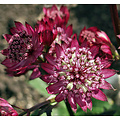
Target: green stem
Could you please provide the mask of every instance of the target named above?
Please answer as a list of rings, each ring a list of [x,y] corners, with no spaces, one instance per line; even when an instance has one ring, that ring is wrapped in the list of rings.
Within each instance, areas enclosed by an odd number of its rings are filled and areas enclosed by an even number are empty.
[[[75,116],[73,112],[69,103],[67,99],[65,101],[66,106],[70,116]]]

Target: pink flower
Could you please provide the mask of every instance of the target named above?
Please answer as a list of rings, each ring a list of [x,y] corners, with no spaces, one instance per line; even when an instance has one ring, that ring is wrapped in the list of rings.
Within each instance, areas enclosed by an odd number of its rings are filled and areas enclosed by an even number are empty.
[[[18,115],[17,111],[13,109],[13,108],[7,101],[2,98],[0,98],[0,116],[18,116]]]
[[[100,88],[105,89],[113,89],[112,85],[104,80],[116,74],[116,70],[110,69],[109,68],[111,64],[108,60],[102,59],[100,57],[96,56],[98,53],[97,47],[93,46],[90,48],[87,46],[81,47],[84,45],[79,46],[76,34],[75,34],[71,43],[66,49],[62,49],[64,48],[58,44],[55,45],[55,50],[56,54],[54,54],[54,58],[52,55],[48,54],[45,56],[48,62],[44,63],[41,64],[41,68],[45,70],[48,74],[42,76],[42,79],[49,84],[50,84],[47,88],[48,93],[51,94],[56,94],[55,100],[58,102],[67,99],[74,112],[76,112],[77,108],[77,104],[81,107],[83,111],[87,111],[87,108],[91,110],[92,108],[92,103],[91,98],[93,97],[99,100],[103,101],[107,101],[107,97],[105,95],[100,89]]]
[[[65,6],[61,6],[59,11],[56,5],[51,6],[53,7],[48,8],[44,7],[43,10],[43,11],[45,15],[44,17],[47,18],[45,17],[52,18],[53,19],[57,27],[58,26],[59,27],[63,25],[66,25],[68,21],[69,17],[69,11],[67,7]]]
[[[6,34],[4,36],[9,45],[7,49],[2,50],[1,53],[6,56],[6,59],[1,63],[7,67],[7,70],[8,74],[16,76],[20,75],[24,73],[31,68],[34,69],[35,65],[31,65],[35,63],[37,59],[41,54],[43,49],[43,45],[40,42],[39,38],[38,33],[34,31],[32,27],[27,23],[25,23],[25,26],[19,22],[15,22],[16,27],[11,28],[11,31],[12,35]]]
[[[96,46],[100,49],[99,50],[98,56],[104,58],[108,59],[112,59],[112,53],[111,42],[109,38],[105,32],[101,31],[96,27],[91,27],[87,29],[84,27],[81,31],[79,37],[80,44],[81,43],[85,43],[82,45],[87,44],[89,46]]]

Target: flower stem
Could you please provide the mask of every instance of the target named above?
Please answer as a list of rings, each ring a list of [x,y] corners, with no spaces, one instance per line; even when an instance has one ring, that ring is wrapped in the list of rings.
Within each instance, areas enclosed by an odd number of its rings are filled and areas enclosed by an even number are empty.
[[[75,116],[73,112],[67,99],[65,101],[66,106],[70,116]]]
[[[110,11],[113,25],[115,36],[118,43],[120,46],[120,42],[118,38],[117,37],[118,34],[120,34],[120,23],[118,14],[117,7],[116,5],[110,5]]]

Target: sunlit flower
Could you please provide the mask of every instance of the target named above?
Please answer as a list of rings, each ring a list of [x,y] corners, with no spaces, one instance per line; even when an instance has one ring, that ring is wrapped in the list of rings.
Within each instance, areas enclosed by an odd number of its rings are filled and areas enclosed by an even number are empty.
[[[90,48],[85,46],[83,47],[79,46],[76,35],[74,35],[71,43],[70,46],[65,49],[63,49],[63,47],[58,44],[55,45],[55,49],[56,55],[55,53],[52,57],[49,53],[45,56],[48,62],[47,63],[43,63],[41,64],[41,68],[45,70],[48,74],[42,76],[42,79],[49,84],[50,84],[47,88],[48,93],[51,94],[57,94],[55,98],[56,101],[59,102],[63,100],[68,99],[68,101],[74,112],[76,112],[77,108],[77,104],[81,107],[83,111],[87,111],[87,108],[91,110],[92,108],[92,103],[91,98],[93,97],[99,100],[103,101],[107,101],[107,97],[105,95],[99,88],[106,89],[112,89],[112,85],[104,80],[114,75],[117,72],[114,70],[109,68],[111,64],[110,62],[95,55],[99,54],[97,53],[99,52],[95,50],[97,48],[94,46]]]
[[[18,116],[18,115],[17,111],[13,109],[13,108],[7,101],[2,98],[0,98],[0,116]]]

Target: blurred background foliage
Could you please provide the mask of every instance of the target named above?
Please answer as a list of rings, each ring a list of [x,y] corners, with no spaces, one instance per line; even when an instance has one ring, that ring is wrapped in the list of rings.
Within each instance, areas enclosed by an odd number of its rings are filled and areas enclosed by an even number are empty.
[[[29,80],[29,76],[32,72],[28,72],[25,76],[15,77],[11,77],[5,74],[5,70],[4,72],[5,67],[4,66],[0,64],[0,97],[4,98],[4,99],[8,100],[9,103],[13,104],[22,108],[28,108],[40,102],[43,102],[49,95],[46,90],[47,85],[43,81],[38,78],[34,80],[30,81]],[[70,11],[70,18],[68,24],[73,24],[73,33],[77,33],[78,36],[81,30],[85,25],[87,29],[88,28],[94,26],[95,26],[102,30],[106,32],[114,46],[118,49],[118,45],[115,38],[112,22],[110,12],[109,5],[98,5],[100,4],[94,5],[88,5],[66,4],[66,5]],[[36,4],[26,5],[12,4],[14,5],[1,4],[0,7],[0,50],[1,50],[7,47],[7,42],[3,39],[2,34],[10,34],[9,28],[14,26],[14,21],[19,21],[23,23],[24,24],[26,20],[33,28],[36,23],[37,20],[42,18],[43,14],[42,10],[43,6],[48,7],[52,6],[52,4],[50,5],[44,5]],[[113,85],[115,89],[118,89],[116,91],[110,90],[106,90],[104,91],[107,96],[108,96],[108,102],[105,102],[94,99],[92,99],[93,105],[92,111],[88,110],[87,113],[83,111],[82,110],[78,105],[78,111],[74,114],[77,116],[89,116],[87,115],[94,116],[100,115],[102,116],[106,116],[110,115],[119,116],[120,114],[120,80],[118,75],[116,75],[106,80],[109,82]],[[68,116],[69,114],[66,108],[64,101],[61,101],[52,111],[52,115],[57,116]],[[119,61],[118,64],[114,63],[113,66],[115,69],[119,69]],[[4,56],[0,54],[0,62],[4,60]],[[119,16],[120,14],[120,5],[117,5]],[[62,5],[56,5],[59,7]],[[47,114],[42,114],[43,116]]]

